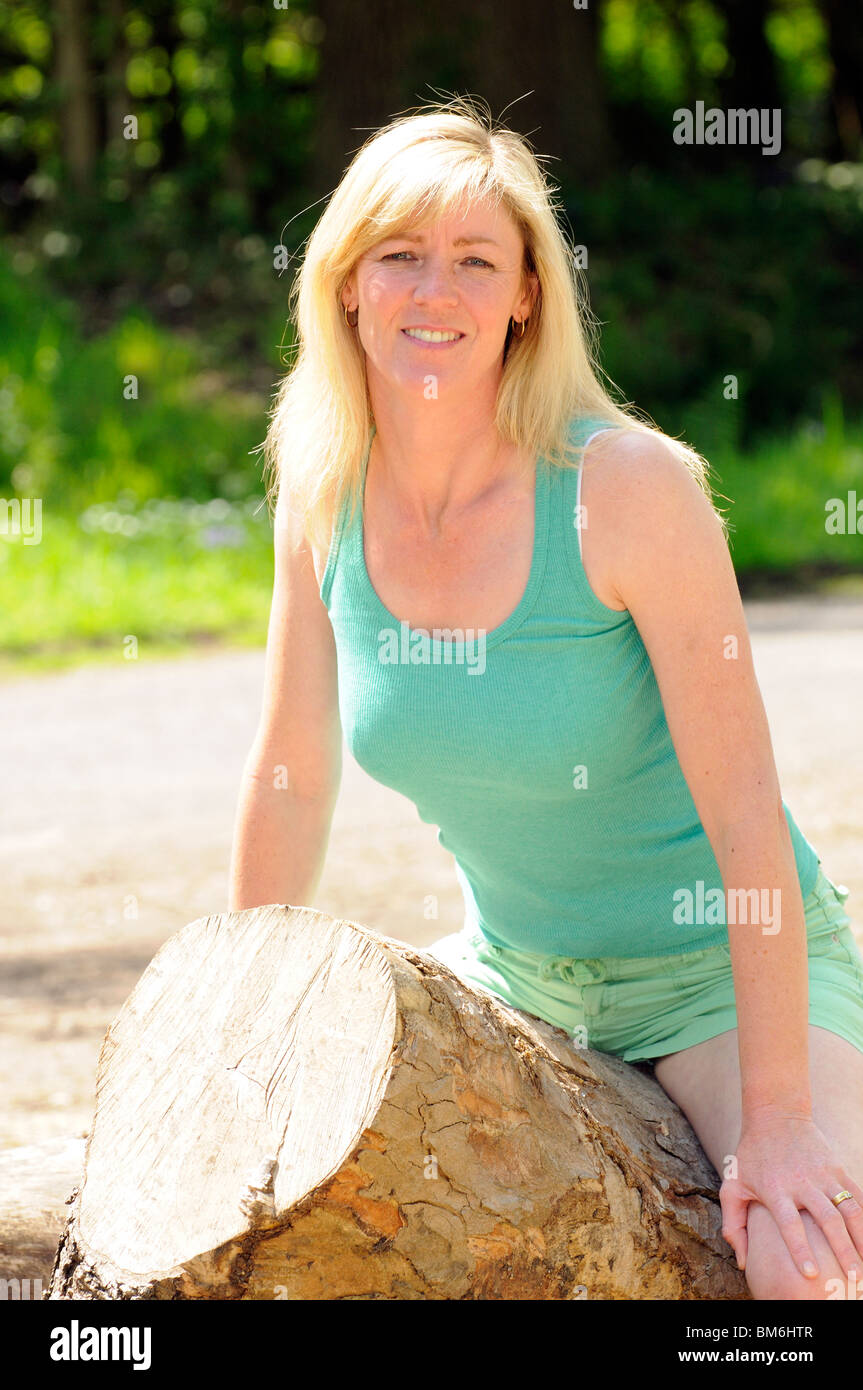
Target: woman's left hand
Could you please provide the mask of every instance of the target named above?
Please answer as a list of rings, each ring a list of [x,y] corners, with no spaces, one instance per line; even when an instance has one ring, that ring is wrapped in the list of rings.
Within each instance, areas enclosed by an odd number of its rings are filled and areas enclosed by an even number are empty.
[[[739,1267],[745,1268],[748,1242],[747,1231],[748,1206],[753,1200],[762,1203],[772,1214],[797,1268],[806,1277],[817,1278],[818,1264],[809,1242],[800,1211],[807,1210],[822,1230],[847,1278],[863,1276],[863,1190],[855,1183],[812,1119],[778,1111],[745,1119],[736,1154],[736,1177],[725,1178],[720,1187],[724,1239],[733,1246]],[[844,1189],[853,1195],[836,1206],[831,1199]]]

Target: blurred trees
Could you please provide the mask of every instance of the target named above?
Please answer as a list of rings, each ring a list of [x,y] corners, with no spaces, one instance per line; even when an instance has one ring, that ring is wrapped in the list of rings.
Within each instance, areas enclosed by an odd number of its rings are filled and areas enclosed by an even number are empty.
[[[269,4],[232,0],[0,0],[0,217],[14,274],[44,276],[52,289],[74,295],[88,330],[106,329],[136,305],[179,330],[195,327],[209,356],[261,387],[280,369],[288,273],[274,271],[274,247],[297,251],[353,153],[372,130],[395,114],[451,92],[475,92],[545,155],[577,242],[587,245],[593,306],[604,321],[604,364],[629,397],[707,428],[719,384],[729,370],[739,373],[744,397],[734,419],[743,432],[817,410],[824,388],[837,386],[850,404],[863,404],[860,240],[863,233],[863,6],[859,0],[588,0],[541,0],[437,0],[433,7],[392,0],[275,0]],[[757,146],[679,146],[671,139],[674,110],[696,103],[782,109],[782,154],[766,157]]]
[[[195,167],[201,160],[256,217],[266,198],[291,196],[278,185],[284,175],[319,195],[329,189],[364,135],[394,114],[443,91],[476,91],[554,157],[564,178],[598,182],[642,150],[644,133],[632,109],[663,110],[663,130],[650,149],[652,164],[672,166],[676,153],[667,136],[671,106],[701,98],[725,106],[794,107],[811,119],[809,141],[796,125],[796,152],[850,160],[859,158],[863,115],[863,4],[858,0],[588,0],[548,0],[529,9],[516,0],[438,0],[433,8],[382,0],[360,7],[351,0],[279,0],[270,5],[234,0],[20,0],[0,3],[0,37],[4,70],[0,87],[0,151],[13,197],[15,180],[42,173],[80,191],[90,188],[104,196],[119,159],[133,188],[136,172],[179,173],[191,193],[196,188]],[[126,117],[138,116],[141,145],[130,155]],[[22,190],[25,204],[38,195],[38,182]]]
[[[325,24],[317,99],[315,185],[323,192],[337,181],[351,152],[368,133],[395,114],[433,96],[428,84],[452,91],[472,90],[483,96],[497,117],[506,109],[505,119],[524,131],[535,127],[538,148],[553,154],[574,177],[596,181],[612,166],[614,155],[599,52],[599,7],[575,11],[564,2],[527,7],[512,0],[502,4],[494,0],[441,0],[432,7],[404,5],[403,0],[379,0],[373,7],[359,6],[352,0],[318,0],[316,11]]]
[[[820,7],[827,29],[829,53],[831,65],[830,91],[833,132],[827,152],[832,159],[858,158],[863,137],[863,3],[859,0],[820,0]]]

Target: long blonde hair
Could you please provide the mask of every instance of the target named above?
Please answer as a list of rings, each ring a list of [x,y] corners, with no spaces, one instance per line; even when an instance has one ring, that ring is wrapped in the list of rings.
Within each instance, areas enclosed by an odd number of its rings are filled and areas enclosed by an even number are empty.
[[[588,305],[584,273],[557,216],[555,194],[526,138],[495,122],[486,103],[472,96],[428,104],[396,119],[372,135],[355,155],[309,238],[302,263],[289,294],[296,336],[295,358],[276,395],[264,444],[270,501],[287,485],[290,509],[300,517],[305,535],[323,545],[329,541],[335,509],[349,499],[351,517],[357,504],[362,467],[374,423],[365,370],[365,355],[356,332],[346,324],[340,294],[358,259],[376,244],[407,227],[435,224],[465,200],[489,198],[512,216],[524,240],[524,270],[537,273],[539,289],[522,337],[508,339],[496,404],[496,426],[501,438],[558,466],[576,466],[580,452],[570,442],[572,416],[589,413],[615,426],[660,436],[686,465],[712,503],[705,460],[689,446],[668,437],[630,403],[616,404],[600,379],[605,375],[598,363],[596,323]]]

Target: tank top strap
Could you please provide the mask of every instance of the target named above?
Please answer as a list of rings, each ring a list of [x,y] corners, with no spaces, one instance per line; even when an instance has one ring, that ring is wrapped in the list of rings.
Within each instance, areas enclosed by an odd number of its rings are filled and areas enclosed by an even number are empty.
[[[573,418],[568,431],[568,439],[573,452],[567,464],[554,466],[551,471],[548,563],[546,569],[546,593],[543,604],[550,610],[577,616],[579,622],[590,628],[598,625],[604,629],[614,614],[600,602],[590,585],[583,567],[581,531],[588,524],[581,498],[582,458],[583,450],[595,435],[614,426],[606,419],[594,416],[578,416]]]
[[[582,503],[583,457],[584,451],[593,438],[606,431],[617,428],[613,423],[595,418],[588,418],[583,433],[584,437],[580,440],[581,457],[579,461],[575,504],[576,512],[576,527],[578,539],[579,556],[583,561],[583,550],[582,533],[585,522],[585,514]]]

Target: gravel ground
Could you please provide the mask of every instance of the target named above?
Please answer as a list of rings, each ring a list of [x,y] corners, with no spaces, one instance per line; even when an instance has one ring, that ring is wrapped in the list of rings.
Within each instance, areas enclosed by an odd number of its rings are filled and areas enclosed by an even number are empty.
[[[117,669],[92,666],[57,675],[10,679],[0,686],[0,758],[5,780],[0,835],[2,985],[0,989],[0,1148],[86,1132],[93,1111],[95,1066],[104,1031],[162,941],[191,920],[226,908],[228,866],[239,778],[259,715],[264,652],[224,651],[161,662],[121,662]],[[747,602],[747,614],[784,796],[831,878],[850,887],[849,910],[858,939],[863,945],[863,601],[797,598]],[[314,906],[421,946],[461,926],[461,901],[450,858],[407,800],[371,781],[347,754],[325,872]]]

